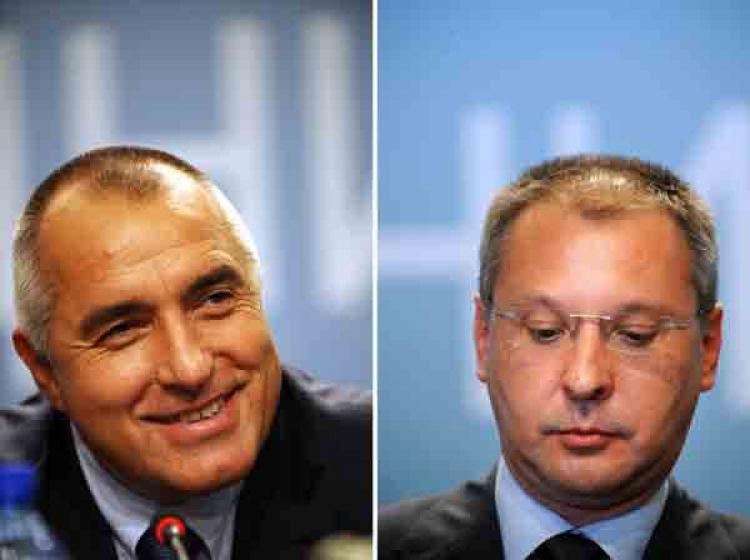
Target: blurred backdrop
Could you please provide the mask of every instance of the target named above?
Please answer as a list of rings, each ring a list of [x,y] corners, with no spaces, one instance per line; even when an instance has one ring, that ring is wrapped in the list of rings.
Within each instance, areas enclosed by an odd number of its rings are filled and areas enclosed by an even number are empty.
[[[527,166],[553,156],[588,151],[613,152],[661,162],[681,173],[709,200],[718,220],[721,252],[720,293],[726,308],[726,335],[717,388],[701,399],[690,436],[675,475],[697,494],[719,508],[749,515],[750,507],[750,249],[750,5],[741,1],[593,2],[471,2],[379,0],[379,499],[383,503],[449,488],[464,479],[484,476],[500,452],[485,387],[475,380],[471,331],[472,298],[478,273],[477,252],[481,220],[492,191],[516,177]]]
[[[371,386],[371,110],[371,7],[368,1],[330,0],[212,0],[107,0],[0,0],[0,323],[0,404],[10,404],[31,389],[30,380],[9,345],[13,319],[11,299],[10,245],[13,223],[31,189],[59,164],[82,151],[112,143],[138,143],[164,149],[190,161],[213,177],[237,206],[255,236],[261,259],[265,303],[282,359],[312,372],[322,379],[366,387]]]

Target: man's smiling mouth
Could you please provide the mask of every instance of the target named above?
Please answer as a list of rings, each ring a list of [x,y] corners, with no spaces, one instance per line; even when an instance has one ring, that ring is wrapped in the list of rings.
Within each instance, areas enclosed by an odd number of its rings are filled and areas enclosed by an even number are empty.
[[[198,408],[192,407],[190,409],[168,414],[156,414],[144,416],[144,420],[162,424],[186,423],[193,424],[212,418],[221,412],[229,400],[237,393],[240,388],[238,387],[227,393],[214,398],[202,405]]]

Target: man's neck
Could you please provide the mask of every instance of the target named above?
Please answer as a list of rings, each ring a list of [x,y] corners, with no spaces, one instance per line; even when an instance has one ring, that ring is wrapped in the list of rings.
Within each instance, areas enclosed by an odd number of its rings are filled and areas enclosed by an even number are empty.
[[[633,488],[631,492],[608,495],[594,495],[588,496],[571,492],[567,495],[563,492],[546,492],[539,490],[545,486],[540,482],[537,486],[528,478],[533,478],[535,473],[531,472],[529,476],[523,476],[515,470],[519,466],[503,459],[505,468],[525,493],[542,506],[558,515],[573,527],[580,527],[620,516],[639,508],[651,500],[663,485],[666,480],[662,477],[657,478],[645,476],[640,477],[638,486]]]
[[[542,542],[559,533],[572,530],[580,530],[602,547],[612,558],[623,559],[640,558],[663,511],[668,492],[668,482],[664,482],[644,503],[619,514],[612,514],[589,523],[573,523],[539,501],[524,489],[501,457],[498,467],[495,491],[495,504],[503,539],[503,546],[508,559],[524,558]]]
[[[112,529],[117,549],[123,548],[132,554],[138,539],[146,529],[154,516],[163,511],[179,515],[203,538],[215,558],[225,557],[231,550],[235,511],[242,484],[239,483],[203,496],[195,497],[175,505],[166,506],[132,491],[106,469],[85,443],[75,426],[71,423],[75,448],[88,486],[100,511]],[[122,557],[119,550],[117,555]]]

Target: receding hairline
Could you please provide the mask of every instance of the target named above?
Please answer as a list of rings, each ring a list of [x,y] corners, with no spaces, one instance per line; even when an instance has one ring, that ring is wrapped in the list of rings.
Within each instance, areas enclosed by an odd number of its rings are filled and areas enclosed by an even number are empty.
[[[46,274],[49,268],[44,261],[44,244],[54,242],[54,229],[49,232],[53,237],[45,241],[44,230],[50,226],[50,218],[54,219],[55,214],[66,211],[69,202],[74,204],[81,203],[86,206],[86,211],[104,210],[107,205],[122,203],[131,207],[136,211],[158,205],[163,205],[171,213],[177,214],[192,213],[192,211],[205,212],[203,217],[209,220],[206,226],[221,235],[238,252],[237,256],[243,264],[251,268],[255,266],[245,258],[246,250],[240,235],[234,229],[226,208],[219,199],[220,191],[214,184],[207,180],[197,180],[186,173],[179,178],[173,175],[151,188],[143,191],[108,189],[106,185],[78,179],[74,179],[60,186],[50,198],[38,219],[37,230],[35,235],[36,249],[39,260],[40,272],[44,272],[44,281],[50,282],[51,278]],[[249,268],[248,273],[253,274]]]
[[[486,308],[491,308],[498,266],[501,262],[502,244],[515,221],[530,208],[545,201],[555,204],[570,207],[587,219],[605,219],[637,210],[661,210],[670,215],[690,247],[694,286],[698,295],[700,314],[709,311],[716,303],[718,249],[716,243],[713,219],[710,210],[695,190],[664,166],[638,159],[615,156],[582,154],[543,162],[528,169],[515,181],[496,193],[485,216],[480,251],[479,295]]]
[[[547,190],[523,206],[508,222],[501,235],[496,240],[498,256],[506,255],[509,243],[518,237],[517,228],[528,216],[545,208],[558,210],[566,215],[576,217],[586,222],[599,223],[631,219],[646,215],[654,215],[659,216],[672,225],[689,256],[691,267],[695,257],[687,238],[681,227],[677,217],[654,198],[638,198],[614,194],[598,189],[593,181],[591,190],[580,190],[580,183],[575,184],[568,178],[559,178],[562,188]],[[492,288],[493,292],[503,272],[507,271],[504,257],[499,259],[498,267],[495,274],[495,284]]]
[[[173,196],[181,190],[200,196],[216,219],[217,229],[225,233],[229,242],[236,248],[249,282],[253,289],[260,292],[259,262],[256,248],[251,235],[236,209],[216,185],[202,171],[176,156],[156,149],[134,146],[111,146],[90,151],[68,161],[55,170],[34,189],[17,222],[13,238],[13,267],[14,299],[18,327],[29,335],[36,350],[43,355],[47,348],[46,331],[55,297],[54,287],[44,279],[40,240],[40,231],[51,209],[67,196],[91,195],[96,200],[112,196],[126,199],[136,204],[149,202],[154,199]]]
[[[606,225],[613,222],[637,219],[643,217],[656,217],[665,223],[669,223],[681,245],[689,257],[691,266],[695,257],[686,236],[680,226],[678,219],[668,210],[656,203],[640,201],[630,206],[592,207],[587,206],[585,201],[578,200],[574,197],[561,197],[551,196],[535,200],[521,210],[508,224],[502,236],[497,239],[499,252],[506,255],[508,244],[519,237],[518,228],[521,223],[527,223],[529,216],[547,209],[560,212],[565,218],[571,217],[587,223]],[[503,269],[504,259],[501,259],[496,278],[496,283]]]

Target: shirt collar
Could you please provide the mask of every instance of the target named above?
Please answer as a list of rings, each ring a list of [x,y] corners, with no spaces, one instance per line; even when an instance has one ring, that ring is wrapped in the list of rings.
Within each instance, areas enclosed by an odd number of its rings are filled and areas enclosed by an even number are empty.
[[[114,477],[100,464],[83,440],[75,426],[71,423],[75,448],[86,480],[99,509],[112,529],[115,541],[134,558],[136,544],[156,514],[160,511],[158,503],[133,492]],[[169,513],[178,514],[203,539],[210,551],[213,558],[227,558],[231,556],[231,548],[234,530],[234,517],[242,484],[241,482],[207,495],[194,498],[168,509]]]
[[[625,514],[580,527],[575,527],[550,510],[541,505],[525,492],[510,471],[501,456],[497,469],[495,492],[495,502],[506,560],[523,560],[544,541],[557,534],[571,530],[578,531],[598,543],[613,560],[640,560],[664,508],[668,493],[668,480],[664,482],[656,493],[643,505]]]

